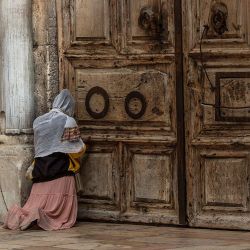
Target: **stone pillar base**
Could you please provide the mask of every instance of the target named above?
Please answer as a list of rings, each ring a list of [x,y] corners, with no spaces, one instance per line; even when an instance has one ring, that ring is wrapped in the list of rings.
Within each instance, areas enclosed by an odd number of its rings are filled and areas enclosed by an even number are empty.
[[[32,182],[25,179],[25,174],[27,169],[33,161],[33,145],[27,142],[31,140],[26,136],[0,136],[0,220],[2,223],[3,218],[7,211],[12,205],[17,204],[21,206],[24,204],[28,197],[30,190]]]

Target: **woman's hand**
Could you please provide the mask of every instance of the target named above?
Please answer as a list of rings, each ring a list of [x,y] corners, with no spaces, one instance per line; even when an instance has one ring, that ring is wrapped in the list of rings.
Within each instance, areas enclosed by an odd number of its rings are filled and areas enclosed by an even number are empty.
[[[86,137],[88,138],[82,138],[83,142],[86,144],[90,144],[91,140],[91,136]]]

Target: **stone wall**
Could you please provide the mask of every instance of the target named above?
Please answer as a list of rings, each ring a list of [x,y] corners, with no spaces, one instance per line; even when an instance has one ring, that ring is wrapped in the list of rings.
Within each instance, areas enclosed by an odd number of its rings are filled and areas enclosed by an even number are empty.
[[[31,182],[25,179],[25,172],[27,168],[33,160],[33,147],[32,143],[33,139],[31,135],[21,135],[17,136],[7,135],[0,135],[0,221],[2,221],[3,217],[9,207],[10,208],[13,204],[23,205],[26,200],[28,196],[31,186]]]
[[[34,44],[33,49],[34,53],[35,73],[35,91],[36,111],[36,115],[39,115],[48,111],[51,106],[54,97],[58,92],[58,59],[57,36],[57,30],[56,7],[55,0],[46,1],[42,0],[33,0],[32,8],[33,22],[33,32]]]

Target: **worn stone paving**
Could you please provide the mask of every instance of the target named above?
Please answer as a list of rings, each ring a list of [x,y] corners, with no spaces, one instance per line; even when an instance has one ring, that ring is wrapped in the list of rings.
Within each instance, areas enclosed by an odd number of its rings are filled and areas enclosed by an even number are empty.
[[[218,250],[222,249],[233,250],[250,250],[250,232],[240,231],[231,231],[200,229],[178,228],[171,227],[122,224],[100,223],[80,222],[73,228],[66,230],[48,232],[38,229],[32,229],[25,231],[11,231],[0,228],[0,250],[6,249],[21,250],[67,250],[71,249],[88,250],[136,250],[163,250],[167,249],[190,250]]]

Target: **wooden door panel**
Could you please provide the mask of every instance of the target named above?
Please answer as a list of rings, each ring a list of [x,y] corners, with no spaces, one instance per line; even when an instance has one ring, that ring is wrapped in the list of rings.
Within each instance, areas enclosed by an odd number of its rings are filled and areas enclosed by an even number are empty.
[[[249,150],[232,149],[229,147],[224,147],[223,149],[215,148],[207,149],[209,148],[200,146],[194,149],[195,156],[193,164],[193,169],[192,173],[194,176],[190,183],[193,187],[189,192],[190,197],[189,202],[189,222],[191,226],[200,226],[213,227],[247,229],[249,228],[248,224],[250,220],[249,215],[249,168],[250,164],[249,159]]]
[[[85,129],[89,129],[94,133],[93,129],[97,129],[96,134],[105,139],[105,134],[101,135],[98,131],[109,130],[109,137],[115,134],[117,139],[126,140],[130,140],[140,135],[142,141],[149,141],[149,137],[153,139],[158,136],[161,140],[167,140],[166,143],[176,145],[176,134],[175,79],[175,65],[172,57],[161,58],[160,63],[146,64],[147,59],[143,58],[143,65],[138,65],[142,62],[137,59],[131,60],[116,60],[115,65],[119,64],[119,67],[114,66],[113,60],[107,64],[105,60],[99,62],[95,60],[88,59],[82,60],[78,58],[74,58],[64,59],[64,71],[65,73],[63,81],[68,82],[63,85],[69,88],[76,99],[76,116],[81,126]],[[101,118],[95,117],[92,112],[87,109],[86,104],[93,112],[100,113],[108,106],[108,110]],[[133,138],[123,133],[118,131],[133,131]],[[101,89],[107,94],[101,93],[92,93],[96,87]],[[142,98],[145,102],[145,112],[141,112],[143,104]],[[138,92],[139,96],[131,96],[131,92]],[[108,105],[105,105],[105,99],[108,99]],[[138,118],[133,116],[141,113]]]
[[[216,105],[216,121],[246,122],[250,122],[250,72],[244,72],[222,72],[216,73],[216,101],[215,99]]]
[[[98,93],[91,95],[91,91],[96,87],[101,88],[107,93],[106,97],[108,100],[108,110],[106,115],[102,118],[101,123],[105,123],[126,124],[135,122],[148,127],[152,123],[157,126],[166,127],[171,127],[169,107],[170,105],[168,97],[160,94],[163,93],[167,93],[168,75],[161,72],[147,70],[142,72],[125,69],[101,69],[87,70],[76,70],[77,93],[78,107],[78,112],[77,116],[78,120],[83,121],[87,123],[95,120],[92,114],[86,109],[86,105],[89,105],[90,109],[95,112],[99,113],[105,109],[105,101],[102,93]],[[135,120],[133,115],[138,115]]]
[[[203,208],[201,208],[206,210],[214,208],[218,209],[225,210],[241,209],[246,210],[247,206],[248,186],[248,175],[247,166],[249,163],[246,156],[239,153],[234,156],[229,154],[229,151],[225,154],[220,156],[217,150],[213,155],[205,154],[201,155],[201,182],[204,186],[203,195],[204,199]]]
[[[62,0],[57,2],[58,9],[60,9],[59,16],[63,15],[59,21],[59,25],[61,25],[62,47],[68,54],[105,54],[116,53],[117,45],[117,32],[115,28],[117,24],[116,16],[111,14],[117,12],[116,1],[112,0],[84,0],[86,1],[78,0]]]
[[[248,129],[250,124],[246,123],[250,121],[249,116],[250,105],[249,94],[249,69],[243,65],[239,70],[237,62],[234,66],[229,60],[220,60],[220,68],[218,68],[216,60],[211,60],[206,64],[206,69],[209,80],[202,72],[200,68],[195,68],[197,71],[197,88],[192,95],[197,102],[200,102],[200,106],[195,108],[198,115],[198,112],[201,119],[196,121],[196,129],[194,132],[197,136],[201,136],[204,134],[218,134],[218,133],[227,135],[228,131],[230,130],[232,134],[238,135],[242,133],[241,129]],[[201,96],[195,95],[198,89],[200,92]],[[192,89],[196,88],[194,84]]]
[[[80,210],[86,218],[99,219],[103,219],[102,216],[103,210],[109,211],[115,215],[120,209],[120,183],[119,178],[121,170],[119,164],[118,149],[118,145],[109,143],[103,144],[100,143],[92,145],[88,151],[88,156],[80,170],[82,179],[83,187],[83,191],[80,195],[79,199],[80,203]]]
[[[75,37],[74,41],[79,40],[92,40],[110,41],[110,23],[109,2],[104,0],[88,0],[82,1],[76,0],[74,3],[74,12],[72,13],[74,17],[72,24],[75,26],[73,30]]]
[[[200,227],[235,228],[249,229],[250,214],[249,207],[249,169],[250,165],[249,158],[250,134],[249,112],[250,108],[249,93],[249,62],[250,54],[248,42],[249,24],[249,1],[224,1],[223,8],[219,5],[217,11],[227,10],[227,15],[225,23],[227,30],[220,34],[213,25],[214,4],[218,1],[194,1],[189,5],[183,3],[186,14],[193,10],[194,16],[185,16],[185,27],[192,27],[191,32],[186,32],[184,37],[185,71],[186,129],[187,143],[186,148],[187,170],[187,186],[188,220],[190,225]],[[209,28],[208,33],[204,32],[203,24],[208,24]],[[200,43],[203,36],[202,45]]]
[[[174,53],[174,40],[175,36],[174,29],[174,0],[139,0],[135,1],[131,0],[123,0],[123,7],[125,11],[122,14],[123,42],[121,53],[129,54],[162,53]],[[143,13],[145,18],[140,19],[141,15],[143,18]],[[146,13],[142,12],[144,9]],[[150,20],[148,22],[147,18]]]
[[[160,13],[161,3],[161,1],[159,0],[146,0],[132,1],[130,0],[126,2],[128,10],[127,11],[128,15],[129,13],[130,21],[129,19],[130,23],[131,27],[130,26],[131,31],[131,35],[132,39],[139,40],[147,37],[147,39],[152,39],[152,36],[140,27],[140,23],[138,21],[138,13],[140,13],[143,8],[147,6],[152,6],[153,8],[152,7],[153,12],[158,13]]]
[[[156,223],[178,223],[177,194],[177,179],[176,154],[173,149],[158,145],[131,145],[127,144],[125,147],[124,158],[125,163],[127,195],[125,212],[122,216],[122,220],[129,220],[137,222],[148,222],[150,221]]]
[[[243,49],[249,49],[249,22],[250,18],[249,14],[250,6],[247,0],[237,1],[239,0],[232,0],[224,1],[218,6],[219,1],[207,0],[200,1],[196,0],[191,0],[191,2],[183,2],[183,7],[190,13],[196,13],[196,15],[186,15],[186,24],[189,28],[189,42],[184,44],[184,46],[189,46],[189,50],[195,53],[199,53],[199,42],[205,25],[209,26],[208,34],[204,34],[203,41],[204,45],[203,46],[204,53],[208,48],[211,52],[211,49],[216,51],[219,48],[223,48],[223,50],[239,46]],[[227,31],[221,34],[217,34],[219,29],[216,29],[216,19],[217,18],[213,16],[217,9],[225,12],[227,16],[225,24]],[[218,27],[221,26],[217,23]],[[240,51],[237,53],[241,53]]]

